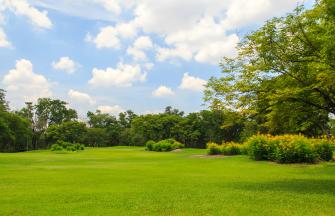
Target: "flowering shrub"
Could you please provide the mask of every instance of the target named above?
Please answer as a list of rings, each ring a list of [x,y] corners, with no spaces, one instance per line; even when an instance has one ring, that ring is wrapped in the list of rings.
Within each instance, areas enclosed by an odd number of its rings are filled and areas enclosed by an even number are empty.
[[[304,162],[309,163],[314,163],[318,161],[328,161],[332,160],[333,156],[334,146],[334,142],[326,138],[308,138],[301,135],[284,135],[280,136],[262,135],[255,135],[247,140],[247,144],[249,147],[249,156],[256,160],[268,160],[275,161],[279,163],[300,163]]]

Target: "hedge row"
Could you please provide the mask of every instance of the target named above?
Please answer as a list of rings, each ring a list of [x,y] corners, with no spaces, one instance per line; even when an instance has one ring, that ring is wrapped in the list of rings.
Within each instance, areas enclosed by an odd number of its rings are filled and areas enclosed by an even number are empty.
[[[333,159],[333,155],[335,148],[334,141],[326,138],[309,138],[299,135],[284,135],[280,136],[262,135],[255,135],[247,140],[245,144],[228,143],[220,145],[215,143],[208,143],[207,146],[208,154],[213,155],[223,154],[224,155],[231,155],[248,154],[253,160],[265,160],[274,161],[280,163],[314,163],[320,161],[329,161]]]
[[[72,143],[59,140],[54,144],[52,145],[50,150],[53,151],[65,151],[63,150],[70,151],[78,151],[86,149],[84,148],[86,147],[82,144],[78,143]]]
[[[149,151],[166,152],[171,151],[177,149],[184,148],[184,144],[181,143],[173,139],[166,139],[158,142],[155,142],[151,140],[146,143],[146,150]]]
[[[209,156],[210,155],[236,155],[247,154],[247,149],[245,145],[241,144],[233,143],[234,142],[225,143],[221,145],[212,142],[207,144],[207,148]]]
[[[299,135],[284,135],[280,136],[262,135],[257,135],[250,138],[247,142],[250,157],[256,160],[266,160],[275,161],[279,163],[314,163],[318,161],[329,161],[333,159],[334,146],[334,142],[332,140],[325,138],[307,138],[303,136]]]

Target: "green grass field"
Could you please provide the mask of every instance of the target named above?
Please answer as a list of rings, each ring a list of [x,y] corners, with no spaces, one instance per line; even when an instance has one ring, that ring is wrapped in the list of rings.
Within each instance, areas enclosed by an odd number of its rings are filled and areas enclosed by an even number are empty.
[[[324,163],[316,165],[279,165],[274,163],[253,161],[244,156],[217,158],[202,158],[194,155],[205,154],[205,150],[195,150],[189,149],[178,152],[163,153],[147,152],[142,148],[117,147],[113,148],[89,149],[76,153],[59,154],[48,151],[39,151],[24,153],[0,154],[0,215],[141,215],[270,215],[274,216],[293,215],[335,215],[335,163]]]

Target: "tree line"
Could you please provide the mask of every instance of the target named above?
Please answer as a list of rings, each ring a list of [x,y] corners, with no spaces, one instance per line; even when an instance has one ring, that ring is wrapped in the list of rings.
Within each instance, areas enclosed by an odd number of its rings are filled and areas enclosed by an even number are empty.
[[[168,106],[163,113],[156,114],[136,115],[131,109],[116,116],[102,112],[98,110],[94,112],[89,111],[85,122],[79,120],[76,110],[67,108],[67,102],[56,99],[46,98],[41,98],[34,104],[26,102],[26,106],[18,111],[11,111],[5,98],[5,91],[1,89],[0,112],[0,152],[12,152],[25,151],[50,148],[50,146],[60,140],[73,143],[81,143],[91,147],[104,147],[121,145],[132,146],[143,146],[149,140],[157,141],[165,139],[173,138],[185,144],[186,147],[205,148],[207,142],[238,141],[247,135],[245,121],[239,113],[225,110],[223,111],[211,111],[207,110],[186,114],[182,111]]]

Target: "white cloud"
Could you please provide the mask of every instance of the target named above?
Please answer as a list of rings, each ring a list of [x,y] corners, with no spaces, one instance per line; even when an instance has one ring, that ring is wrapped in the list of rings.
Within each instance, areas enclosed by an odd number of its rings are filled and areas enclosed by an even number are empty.
[[[142,36],[138,38],[137,38],[134,43],[134,48],[139,49],[145,50],[153,48],[153,43],[150,37],[148,36]]]
[[[174,95],[174,93],[172,89],[165,86],[160,86],[155,90],[154,90],[152,94],[154,95],[152,96],[159,97],[163,97],[170,96]]]
[[[96,47],[99,48],[111,48],[118,49],[121,47],[121,43],[118,37],[117,32],[115,28],[111,26],[107,26],[107,27],[102,28],[96,37],[94,38],[89,34],[87,35],[85,40],[91,42],[95,43]]]
[[[49,19],[47,15],[47,11],[40,11],[34,7],[29,4],[28,1],[24,0],[4,0],[4,7],[9,9],[13,11],[16,15],[24,16],[28,18],[35,26],[42,28],[50,29],[52,27],[52,23],[50,19]]]
[[[120,23],[115,26],[108,26],[101,28],[99,33],[94,38],[89,32],[86,36],[85,41],[89,42],[93,42],[96,46],[98,48],[110,48],[119,49],[121,46],[121,42],[120,37],[125,38],[130,38],[134,37],[137,33],[137,28],[135,23],[134,22],[131,22],[127,23]]]
[[[11,45],[11,44],[7,39],[7,37],[4,31],[0,28],[0,47],[10,47]]]
[[[82,103],[87,103],[91,105],[94,105],[96,102],[95,101],[89,94],[81,92],[71,89],[68,92],[68,94],[69,98],[75,102]]]
[[[207,81],[200,78],[191,76],[187,73],[184,73],[181,83],[179,87],[179,88],[184,90],[199,91],[203,91],[207,82]]]
[[[104,70],[95,68],[92,71],[92,78],[93,79],[89,80],[89,84],[99,87],[100,86],[106,87],[111,86],[127,87],[132,86],[133,83],[137,81],[145,81],[146,79],[146,73],[142,71],[140,66],[138,65],[131,65],[120,63],[119,63],[116,68],[113,68],[109,67]]]
[[[7,91],[8,97],[10,101],[21,103],[25,101],[30,101],[34,102],[41,97],[51,97],[52,95],[51,89],[52,85],[44,76],[33,72],[33,66],[31,62],[25,59],[21,59],[16,62],[16,68],[9,71],[4,77],[2,81]]]
[[[111,106],[105,105],[101,106],[100,105],[97,109],[101,111],[103,113],[111,114],[116,115],[117,115],[122,112],[124,112],[124,109],[118,105]]]
[[[145,61],[147,60],[147,56],[144,50],[148,50],[153,48],[154,45],[153,44],[149,36],[142,36],[138,38],[137,38],[134,43],[132,47],[128,47],[127,52],[127,54],[132,56],[135,61]]]
[[[117,16],[121,15],[123,10],[127,10],[132,6],[129,3],[133,0],[71,0],[56,0],[58,1],[52,0],[28,0],[32,5],[53,10],[67,15],[73,16],[96,21],[109,21],[107,22],[119,20]]]
[[[102,5],[106,10],[111,12],[117,15],[119,15],[121,13],[122,9],[119,1],[117,0],[93,0],[93,2],[97,2],[97,3]]]
[[[56,70],[62,70],[70,74],[74,73],[75,72],[77,68],[77,64],[71,59],[68,57],[62,57],[57,61],[59,62],[54,62],[52,63],[52,67]]]
[[[177,0],[162,1],[145,0],[140,0],[136,2],[135,16],[135,20],[138,26],[146,33],[154,33],[164,38],[167,46],[162,48],[157,49],[156,60],[163,61],[173,58],[180,58],[188,61],[193,59],[199,62],[217,64],[223,56],[234,56],[236,52],[235,48],[239,40],[238,36],[232,32],[242,28],[248,25],[257,25],[274,16],[281,15],[291,10],[296,6],[298,1],[286,0],[279,1],[275,0],[199,0],[196,1],[190,0],[181,1]]]
[[[180,58],[184,60],[188,61],[192,59],[192,53],[187,47],[183,46],[180,46],[172,49],[170,48],[163,48],[159,47],[157,50],[156,57],[157,60],[161,62],[166,60],[176,58]]]
[[[147,56],[145,52],[141,50],[137,49],[133,47],[129,47],[127,50],[127,54],[131,56],[132,56],[132,58],[136,61],[145,61],[147,60]]]

